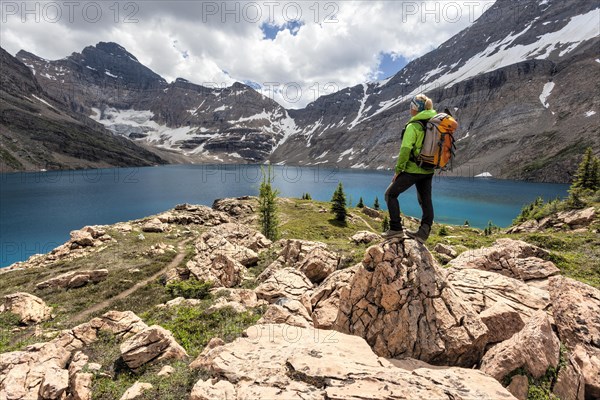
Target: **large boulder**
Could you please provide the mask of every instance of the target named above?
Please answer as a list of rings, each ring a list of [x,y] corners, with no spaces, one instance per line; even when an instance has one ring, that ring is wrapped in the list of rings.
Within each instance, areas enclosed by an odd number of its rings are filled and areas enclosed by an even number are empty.
[[[378,234],[368,231],[359,231],[350,238],[353,243],[358,244],[368,244],[374,241],[376,241],[381,240],[381,236]]]
[[[168,223],[164,223],[159,219],[161,218],[153,218],[148,221],[142,226],[142,231],[145,232],[161,233],[169,230],[169,225]]]
[[[263,273],[257,277],[258,281],[263,281],[270,277],[276,270],[287,267],[298,269],[306,275],[312,282],[317,284],[321,282],[334,271],[336,270],[339,263],[339,256],[327,250],[327,245],[321,242],[317,242],[292,239],[281,240],[276,243],[276,246],[281,248],[277,259],[267,267]]]
[[[340,313],[334,329],[364,337],[378,355],[390,358],[413,358],[437,365],[454,365],[471,367],[479,361],[487,344],[488,330],[470,304],[461,299],[447,280],[445,271],[438,266],[425,246],[413,240],[394,239],[368,249],[362,265],[357,271],[352,281],[350,290],[340,301]]]
[[[108,276],[108,269],[100,269],[98,270],[94,270],[72,271],[44,281],[37,284],[36,288],[40,290],[47,288],[56,288],[71,289],[81,287],[86,285],[89,283],[95,284],[105,280]]]
[[[222,236],[234,245],[243,246],[252,250],[258,253],[272,245],[271,240],[267,239],[262,233],[244,224],[226,223],[214,227],[209,230],[213,233]]]
[[[547,291],[529,285],[519,280],[492,272],[475,269],[448,269],[448,280],[452,285],[457,295],[470,304],[479,314],[497,303],[503,303],[519,313],[524,322],[536,311],[547,309],[550,305],[550,296]]]
[[[26,399],[60,399],[67,389],[69,385],[68,372],[66,367],[71,355],[69,351],[59,344],[50,342],[46,344],[39,344],[26,347],[24,351],[18,351],[0,354],[0,398],[9,400]]]
[[[560,273],[560,271],[552,262],[543,260],[548,257],[548,252],[540,248],[518,240],[503,238],[496,241],[492,247],[466,251],[453,260],[449,262],[449,267],[457,269],[478,269],[486,271],[496,272],[503,275],[524,281],[535,279],[543,279]]]
[[[97,341],[99,331],[106,331],[115,335],[119,340],[123,340],[147,329],[147,325],[131,311],[122,312],[112,311],[68,330],[62,331],[57,337],[46,343],[40,343],[28,346],[22,351],[13,352],[0,354],[0,399],[14,400],[29,399],[59,399],[70,398],[76,400],[91,399],[91,383],[92,375],[86,372],[82,372],[85,365],[92,371],[92,365],[87,363],[87,357],[79,351]]]
[[[561,276],[551,277],[549,284],[549,290],[553,305],[552,309],[555,323],[558,329],[558,333],[561,340],[573,353],[583,372],[586,383],[586,398],[600,398],[600,290],[572,279]]]
[[[248,228],[242,231],[238,236],[233,230],[236,225],[226,224],[224,228],[217,226],[202,234],[195,244],[196,254],[193,259],[187,262],[185,271],[176,270],[170,275],[182,278],[191,275],[202,281],[210,281],[217,287],[231,287],[239,285],[242,281],[245,273],[245,267],[253,265],[258,261],[258,254],[253,250],[242,243],[258,248],[268,243],[261,234]]]
[[[553,331],[547,313],[543,311],[537,311],[530,319],[524,328],[509,339],[491,348],[484,356],[481,363],[481,371],[500,381],[510,373],[519,368],[523,368],[535,378],[542,378],[549,367],[557,368],[559,362],[560,350],[560,341]]]
[[[253,219],[258,209],[258,198],[253,196],[243,196],[245,197],[233,198],[218,199],[213,202],[212,208],[229,216],[240,222],[246,222]]]
[[[312,282],[301,272],[293,268],[282,268],[284,269],[275,270],[272,275],[258,286],[255,290],[258,299],[263,299],[269,302],[273,302],[282,297],[286,297],[291,299],[298,300],[308,291],[313,288]]]
[[[518,312],[513,309],[507,304],[503,302],[497,302],[487,309],[480,313],[480,317],[489,330],[488,343],[494,343],[501,342],[508,339],[521,330],[525,325],[521,316]]]
[[[590,207],[582,210],[575,210],[563,211],[538,220],[529,220],[510,228],[507,232],[510,233],[529,233],[542,231],[551,228],[557,230],[568,228],[569,229],[576,229],[588,227],[595,219],[596,211],[594,207]]]
[[[183,359],[188,356],[185,350],[175,340],[171,332],[157,325],[153,325],[126,340],[120,345],[120,349],[123,360],[131,369],[135,370],[148,363],[153,362],[170,359]]]
[[[340,400],[383,399],[447,399],[452,398],[465,400],[486,399],[502,400],[515,399],[498,382],[478,371],[469,369],[451,368],[436,370],[421,368],[409,371],[396,367],[385,359],[375,355],[364,339],[338,332],[294,327],[287,325],[258,325],[246,329],[244,336],[231,343],[205,350],[191,366],[206,369],[212,378],[199,380],[192,391],[191,399],[275,399],[336,399]]]
[[[312,320],[308,311],[300,301],[286,298],[279,298],[276,303],[270,305],[257,323],[260,324],[285,324],[305,328],[312,326]]]
[[[315,327],[322,329],[328,329],[332,328],[338,316],[340,304],[340,298],[350,290],[353,277],[360,265],[359,265],[336,271],[327,277],[309,296],[310,303],[310,307],[312,311],[312,320]]]
[[[195,258],[199,260],[211,259],[217,256],[228,256],[237,261],[245,266],[255,265],[258,260],[258,254],[253,250],[237,242],[232,242],[225,237],[212,230],[209,230],[201,235],[199,239],[195,242],[195,246],[198,256]]]
[[[3,300],[3,304],[0,305],[0,313],[5,312],[10,312],[19,316],[20,320],[20,323],[27,324],[31,323],[36,324],[51,319],[52,308],[48,307],[42,299],[36,296],[23,292],[16,293],[4,296]]]

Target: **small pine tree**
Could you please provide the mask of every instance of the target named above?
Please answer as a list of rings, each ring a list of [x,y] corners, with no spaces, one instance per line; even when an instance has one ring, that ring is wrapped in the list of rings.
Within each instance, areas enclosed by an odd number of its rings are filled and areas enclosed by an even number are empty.
[[[464,224],[463,225],[463,226],[468,227],[470,226],[470,224],[468,220],[465,220]]]
[[[311,193],[306,193],[305,195],[305,199],[308,200],[312,200],[312,198],[310,194]]]
[[[382,231],[385,232],[390,229],[390,222],[388,216],[384,216],[382,223]]]
[[[594,157],[592,168],[590,187],[592,190],[596,192],[600,190],[600,158],[598,157]]]
[[[351,194],[349,194],[347,200],[347,205],[350,209],[352,207],[353,203],[353,199]]]
[[[592,189],[591,187],[594,183],[594,173],[593,169],[594,159],[592,148],[588,147],[581,162],[579,166],[572,185],[570,189],[581,190]]]
[[[347,211],[346,206],[346,200],[344,192],[342,183],[340,182],[337,188],[332,197],[331,202],[332,203],[331,210],[335,215],[335,219],[340,222],[346,222]]]
[[[379,210],[380,208],[380,206],[378,198],[379,197],[375,197],[373,208],[376,210]]]
[[[269,240],[276,241],[279,235],[278,228],[278,224],[276,200],[277,196],[280,193],[276,190],[273,190],[271,183],[275,176],[272,177],[272,168],[270,165],[266,174],[264,168],[261,168],[263,179],[259,191],[259,207],[261,231]]]
[[[357,205],[358,208],[364,208],[364,204],[362,196],[361,198],[360,196],[359,201]]]

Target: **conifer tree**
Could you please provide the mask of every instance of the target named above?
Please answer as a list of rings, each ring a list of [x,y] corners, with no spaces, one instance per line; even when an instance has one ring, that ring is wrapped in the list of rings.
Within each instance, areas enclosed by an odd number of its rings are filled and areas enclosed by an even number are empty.
[[[340,182],[337,188],[332,197],[331,202],[332,203],[331,210],[335,215],[335,218],[337,221],[345,223],[347,214],[346,205],[346,200],[345,195],[343,189],[342,183]]]
[[[272,168],[270,165],[266,174],[264,168],[261,168],[263,178],[259,192],[259,208],[261,232],[269,239],[273,241],[277,240],[279,235],[278,228],[278,224],[276,198],[279,193],[277,190],[273,190],[271,183],[275,176],[272,177]]]
[[[380,206],[378,198],[379,197],[375,197],[373,208],[376,210],[379,210],[380,208]]]
[[[595,157],[593,155],[592,148],[588,147],[581,162],[579,166],[572,185],[570,189],[581,190],[592,189],[594,177],[593,166]]]
[[[389,219],[387,215],[385,215],[382,222],[382,231],[385,232],[389,230],[390,228],[390,223]]]
[[[361,198],[360,196],[359,201],[357,205],[358,208],[364,208],[364,204],[362,196]]]
[[[594,191],[599,191],[600,189],[600,158],[598,157],[594,157],[594,161],[593,161],[591,177],[590,188]]]

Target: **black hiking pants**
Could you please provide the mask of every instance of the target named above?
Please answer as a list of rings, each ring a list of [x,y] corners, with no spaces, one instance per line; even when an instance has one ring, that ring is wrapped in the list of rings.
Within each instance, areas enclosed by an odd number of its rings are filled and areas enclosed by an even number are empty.
[[[422,215],[421,224],[426,224],[432,227],[434,216],[434,211],[432,201],[432,186],[433,174],[415,174],[403,172],[396,177],[395,181],[390,184],[385,193],[385,197],[390,217],[390,229],[398,231],[402,229],[402,224],[400,216],[400,208],[398,196],[415,184],[419,203],[422,209]]]

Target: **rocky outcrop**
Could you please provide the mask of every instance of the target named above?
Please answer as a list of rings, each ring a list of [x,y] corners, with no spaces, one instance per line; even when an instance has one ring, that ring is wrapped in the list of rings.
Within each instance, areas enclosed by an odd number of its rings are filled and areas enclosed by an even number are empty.
[[[398,358],[410,357],[438,365],[454,365],[472,367],[481,357],[488,338],[488,329],[471,306],[457,295],[451,283],[447,281],[446,272],[437,266],[428,250],[416,241],[395,239],[369,248],[351,283],[351,289],[340,301],[340,313],[334,329],[364,337],[379,356]]]
[[[260,324],[285,324],[298,327],[305,328],[312,326],[312,320],[308,311],[300,301],[286,298],[279,298],[275,303],[270,305],[257,323]]]
[[[206,369],[214,377],[199,380],[192,390],[191,399],[212,399],[219,398],[242,399],[246,398],[325,399],[353,400],[406,398],[411,399],[445,399],[449,398],[472,399],[515,399],[498,382],[476,370],[453,368],[436,370],[420,368],[413,371],[409,371],[398,368],[383,358],[376,356],[366,342],[361,338],[337,332],[278,325],[258,325],[246,329],[244,336],[231,343],[207,349],[193,363],[193,367]]]
[[[257,279],[263,281],[270,277],[276,270],[286,267],[295,268],[300,271],[314,283],[318,284],[324,280],[330,274],[337,269],[340,260],[338,255],[327,250],[327,245],[320,242],[316,242],[292,239],[281,240],[276,243],[276,247],[282,247],[277,259],[267,267]]]
[[[362,208],[362,212],[366,215],[372,218],[379,219],[377,218],[381,218],[381,212],[372,208],[366,206]]]
[[[157,325],[153,325],[140,332],[123,342],[120,346],[121,355],[125,363],[133,370],[135,370],[146,364],[171,359],[184,359],[188,356],[186,352],[175,340],[171,332]]]
[[[3,302],[0,306],[0,313],[6,312],[10,312],[19,316],[20,323],[25,324],[36,324],[51,319],[52,308],[48,307],[44,301],[38,297],[24,292],[16,293],[4,296]]]
[[[496,302],[489,308],[480,313],[480,317],[489,330],[488,343],[496,343],[501,342],[510,338],[516,333],[520,331],[525,325],[521,316],[518,312],[513,309],[505,302]]]
[[[269,302],[273,302],[280,298],[285,297],[295,300],[300,300],[303,295],[308,291],[313,288],[312,282],[301,272],[293,268],[276,269],[272,275],[258,286],[255,291],[259,299],[263,299]]]
[[[463,301],[468,303],[479,313],[491,307],[497,303],[504,303],[520,314],[524,322],[537,310],[546,310],[550,305],[550,296],[547,291],[528,285],[522,281],[492,272],[475,269],[449,269],[448,274],[448,281],[453,287],[456,293]]]
[[[556,381],[552,390],[552,393],[562,400],[585,400],[585,378],[581,369],[572,355],[568,354],[564,364],[559,369]],[[600,374],[595,375],[600,377]]]
[[[256,230],[251,228],[247,225],[243,224],[229,223],[225,223],[210,229],[213,234],[221,236],[228,240],[231,243],[237,246],[242,246],[252,250],[257,253],[259,253],[272,245],[272,241],[266,238],[263,234]]]
[[[270,241],[257,231],[250,228],[234,224],[224,224],[212,228],[201,235],[195,244],[196,256],[186,264],[186,271],[175,270],[171,275],[178,276],[191,274],[200,280],[213,282],[216,287],[233,287],[239,285],[243,278],[246,266],[254,265],[258,260],[258,252],[270,246]]]
[[[522,241],[504,238],[497,240],[492,247],[475,250],[466,251],[456,258],[449,262],[449,266],[456,269],[477,269],[494,272],[517,279],[524,281],[547,278],[561,272],[552,262],[543,260],[548,257],[548,252],[538,247],[534,246]]]
[[[15,269],[36,268],[48,267],[59,261],[71,261],[105,249],[108,243],[117,241],[106,233],[106,226],[86,226],[79,230],[70,231],[70,238],[68,241],[45,254],[34,254],[25,261],[15,263],[6,268],[0,269],[0,273],[5,273]]]
[[[600,398],[600,291],[590,286],[566,277],[558,276],[550,278],[549,290],[553,305],[552,310],[560,339],[573,353],[575,359],[581,368],[585,379],[585,388],[586,398]]]
[[[247,222],[255,218],[255,214],[258,209],[258,198],[253,196],[246,196],[242,197],[236,198],[219,199],[214,201],[212,207],[215,210],[224,213],[240,222]]]
[[[75,271],[66,273],[39,283],[35,286],[39,290],[49,288],[72,289],[84,286],[90,283],[95,284],[105,280],[108,276],[108,269],[101,269],[99,270],[93,270]]]
[[[183,204],[176,205],[174,209],[167,211],[156,216],[162,223],[182,225],[187,225],[216,226],[225,223],[231,222],[231,218],[226,214],[202,205],[192,205],[185,203]]]
[[[28,346],[24,350],[0,354],[0,399],[19,400],[27,398],[38,398],[51,399],[62,399],[67,395],[74,399],[84,399],[90,392],[92,376],[82,370],[85,365],[90,371],[96,369],[80,351],[97,341],[100,331],[110,332],[119,340],[124,341],[126,351],[124,355],[133,365],[141,366],[143,362],[147,362],[183,356],[182,348],[173,341],[169,332],[161,328],[148,327],[141,319],[131,312],[110,311],[102,316],[68,330],[63,331],[54,339],[49,342]]]
[[[158,218],[153,218],[143,224],[142,229],[143,232],[160,233],[168,231],[170,229],[169,224],[165,223],[164,223]]]
[[[378,234],[368,231],[359,231],[350,238],[350,240],[356,244],[368,244],[375,241],[381,240],[381,236]]]
[[[553,331],[547,314],[543,311],[537,311],[530,319],[523,329],[507,340],[493,347],[486,353],[481,362],[481,371],[495,378],[500,381],[510,373],[522,367],[535,378],[541,378],[549,367],[557,368],[560,352],[560,342]]]
[[[456,258],[458,254],[456,250],[451,246],[441,243],[437,243],[433,250],[441,260],[443,263],[447,263]]]
[[[332,328],[338,316],[341,297],[347,295],[350,290],[352,280],[356,272],[360,268],[360,264],[352,267],[336,271],[330,275],[312,292],[310,292],[309,297],[310,310],[312,310],[312,322],[316,328],[324,329],[328,329]]]
[[[535,220],[529,220],[510,228],[506,233],[528,233],[539,232],[548,229],[560,230],[565,229],[578,229],[588,227],[595,220],[596,211],[594,207],[590,207],[582,210],[575,210],[563,211],[541,219],[539,221]]]

